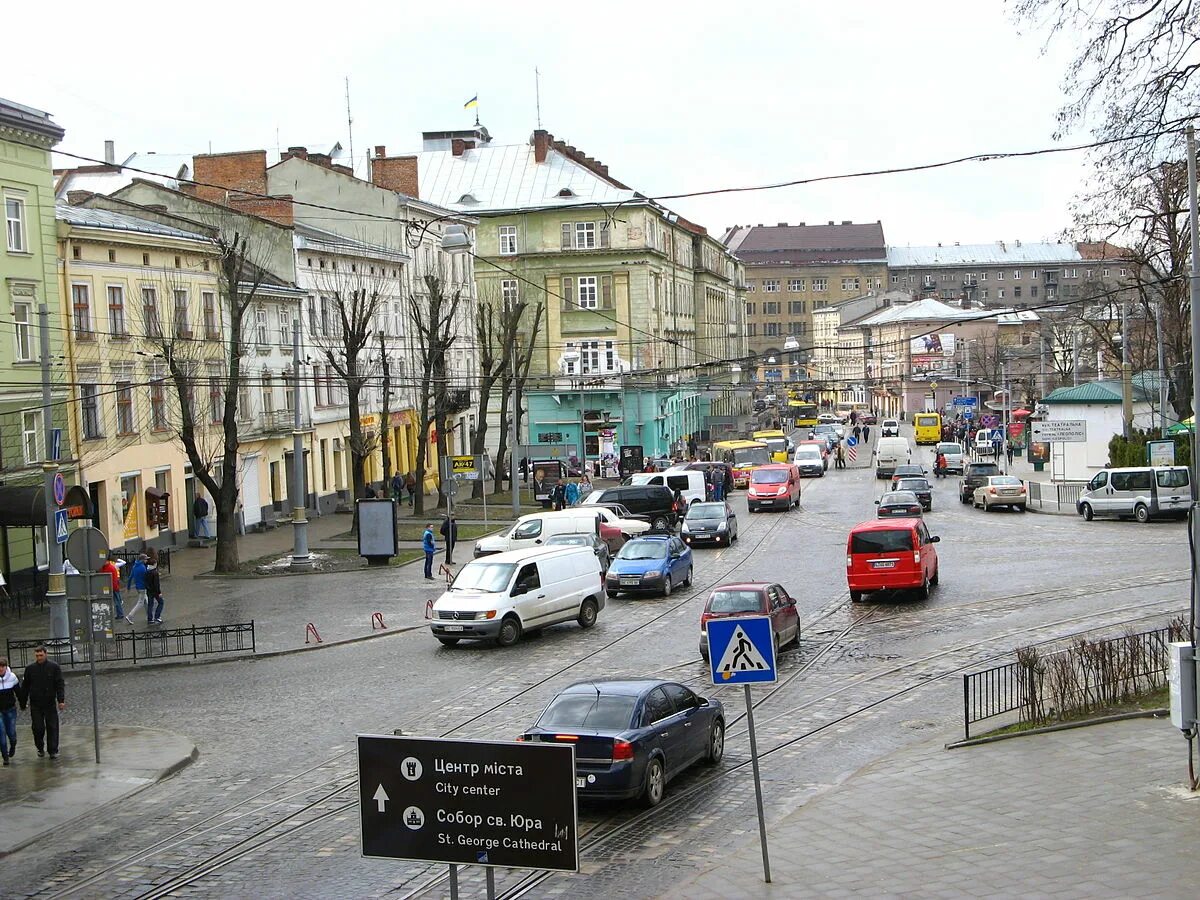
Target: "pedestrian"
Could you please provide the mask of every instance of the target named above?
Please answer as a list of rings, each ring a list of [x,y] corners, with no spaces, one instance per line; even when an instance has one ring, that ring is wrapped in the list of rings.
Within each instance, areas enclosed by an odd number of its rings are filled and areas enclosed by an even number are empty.
[[[21,688],[21,683],[16,673],[9,668],[7,658],[0,657],[0,754],[3,758],[3,766],[10,766],[10,760],[15,754],[17,743],[16,721]]]
[[[458,533],[458,527],[454,515],[452,514],[445,518],[439,530],[445,541],[446,545],[446,563],[453,563],[452,556],[454,547],[457,543]]]
[[[863,434],[863,442],[868,444],[870,437],[870,428],[869,424],[864,424],[862,432]]]
[[[164,603],[161,590],[161,580],[156,557],[152,557],[147,562],[144,580],[147,603],[147,624],[161,624]]]
[[[21,709],[29,708],[34,742],[39,758],[48,753],[51,759],[57,758],[59,750],[59,723],[58,712],[65,709],[65,685],[61,669],[57,663],[48,659],[45,647],[40,645],[34,650],[35,662],[26,668],[18,697]]]
[[[118,558],[115,553],[110,553],[104,565],[100,567],[100,572],[110,574],[116,619],[125,618],[121,589],[120,569],[117,562]]]
[[[855,439],[856,443],[861,442],[862,432],[862,427],[856,424],[853,428],[853,436]]]
[[[408,494],[408,504],[411,508],[414,504],[417,487],[416,479],[414,473],[410,471],[405,476],[405,488]]]
[[[404,486],[404,478],[398,471],[392,476],[391,483],[391,490],[394,501],[400,502],[403,498]]]
[[[585,471],[578,485],[579,498],[581,502],[587,498],[594,490],[594,487],[589,473]]]
[[[566,492],[564,483],[560,480],[554,484],[552,491],[553,507],[555,511],[560,511],[564,509]]]
[[[851,425],[857,425],[858,414],[856,410],[851,410],[849,418]]]
[[[364,488],[364,499],[376,499],[376,493],[374,488],[368,483]]]
[[[193,503],[193,514],[195,522],[196,537],[206,540],[211,539],[208,522],[208,517],[210,512],[210,508],[209,504],[202,493],[198,492]]]
[[[432,523],[427,523],[422,540],[425,557],[424,570],[424,576],[426,580],[433,580],[432,566],[436,549],[436,541],[434,535]]]
[[[683,497],[679,489],[675,489],[673,496],[673,508],[678,519],[682,519],[686,516],[688,505],[686,501]]]
[[[723,465],[722,469],[724,477],[722,488],[722,494],[723,498],[730,498],[734,485],[732,467],[728,465]]]
[[[846,462],[843,444],[840,442],[836,445],[835,464],[835,469],[846,469]]]
[[[1007,444],[1007,461],[1009,466],[1011,466],[1014,460],[1015,448],[1014,442],[1010,439]]]
[[[126,612],[124,617],[127,624],[134,625],[132,617],[145,603],[149,612],[146,585],[147,561],[147,554],[139,554],[131,569],[127,582],[127,588],[136,592],[137,599],[134,607]]]
[[[567,507],[573,507],[578,503],[580,492],[578,483],[573,482],[569,482],[565,488],[566,494],[565,498]]]

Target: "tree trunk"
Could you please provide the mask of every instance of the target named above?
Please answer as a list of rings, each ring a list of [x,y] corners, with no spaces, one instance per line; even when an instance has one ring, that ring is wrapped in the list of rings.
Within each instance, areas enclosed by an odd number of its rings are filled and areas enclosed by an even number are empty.
[[[481,377],[479,389],[479,414],[477,427],[471,445],[471,454],[479,458],[485,451],[488,428],[487,413],[492,392],[498,377],[494,374],[488,374]],[[475,499],[480,499],[484,496],[485,485],[482,477],[473,483],[471,496]]]
[[[494,494],[500,494],[502,490],[502,473],[506,456],[510,452],[515,456],[515,448],[509,448],[508,443],[510,428],[509,402],[512,388],[511,381],[511,376],[505,375],[500,378],[500,408],[498,446],[494,483]],[[508,485],[511,490],[516,464],[516,459],[510,461]]]

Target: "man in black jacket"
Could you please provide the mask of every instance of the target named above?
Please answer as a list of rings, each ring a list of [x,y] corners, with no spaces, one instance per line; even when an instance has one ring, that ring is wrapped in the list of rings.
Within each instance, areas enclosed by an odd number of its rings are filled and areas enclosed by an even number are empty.
[[[59,721],[58,712],[65,709],[65,685],[61,669],[57,663],[48,659],[45,648],[41,646],[35,648],[35,662],[26,668],[20,690],[19,701],[22,709],[29,707],[34,741],[39,758],[47,751],[51,759],[55,759],[59,751]]]

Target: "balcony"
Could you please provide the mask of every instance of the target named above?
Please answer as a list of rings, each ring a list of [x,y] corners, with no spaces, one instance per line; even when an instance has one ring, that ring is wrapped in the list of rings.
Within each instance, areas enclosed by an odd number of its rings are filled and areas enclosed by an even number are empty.
[[[294,413],[287,409],[280,409],[260,413],[251,419],[245,429],[247,434],[262,434],[267,435],[292,433],[294,425]]]

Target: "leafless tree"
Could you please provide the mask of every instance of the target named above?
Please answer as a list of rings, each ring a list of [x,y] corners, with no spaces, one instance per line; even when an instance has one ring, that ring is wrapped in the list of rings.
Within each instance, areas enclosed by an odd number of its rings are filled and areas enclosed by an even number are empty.
[[[530,311],[528,305],[517,315],[510,316],[502,329],[510,338],[515,365],[504,369],[500,377],[500,431],[497,458],[499,464],[504,460],[506,453],[510,456],[508,488],[511,492],[515,477],[519,477],[517,447],[509,449],[507,445],[511,426],[511,417],[516,416],[518,436],[520,431],[521,395],[529,376],[533,351],[545,314],[545,304],[540,302],[532,308],[531,319],[527,322],[523,321]],[[497,494],[501,491],[500,465],[498,465],[494,489]]]
[[[424,482],[427,460],[428,436],[431,427],[436,424],[438,458],[446,458],[447,437],[445,425],[450,409],[447,356],[459,336],[455,332],[456,317],[461,299],[460,290],[447,291],[442,276],[434,272],[426,272],[415,280],[415,288],[407,298],[410,324],[415,338],[415,358],[420,371],[417,400],[419,427],[414,476],[418,485],[413,514],[419,516],[424,512]],[[443,488],[439,483],[439,507],[445,503]]]

